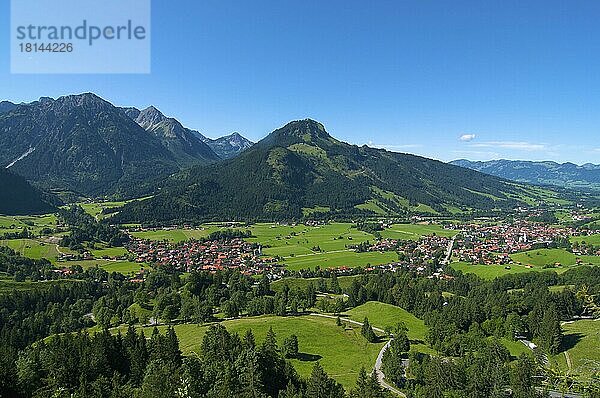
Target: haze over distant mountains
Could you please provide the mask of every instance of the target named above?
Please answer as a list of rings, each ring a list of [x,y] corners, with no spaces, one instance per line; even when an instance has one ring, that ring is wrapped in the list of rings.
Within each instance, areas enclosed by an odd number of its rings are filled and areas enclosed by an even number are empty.
[[[586,189],[600,191],[600,165],[588,163],[580,166],[572,163],[558,163],[550,161],[539,162],[533,161],[496,160],[488,161],[472,161],[461,159],[450,162],[451,164],[475,170],[492,175],[516,181],[542,185],[552,185],[569,188]]]
[[[61,97],[57,99],[43,98],[32,103],[16,105],[7,101],[0,103],[0,165],[29,180],[42,189],[58,191],[70,191],[87,196],[116,195],[122,197],[131,197],[144,195],[155,191],[157,182],[189,166],[212,163],[237,155],[252,144],[240,136],[237,142],[227,137],[217,140],[208,140],[199,133],[184,127],[175,119],[166,117],[153,106],[141,111],[134,108],[119,108],[91,93]],[[216,151],[210,145],[215,145]]]

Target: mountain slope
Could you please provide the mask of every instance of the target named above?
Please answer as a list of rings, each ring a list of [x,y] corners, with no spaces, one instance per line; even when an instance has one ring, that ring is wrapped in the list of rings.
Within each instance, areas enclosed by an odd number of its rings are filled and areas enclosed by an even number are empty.
[[[192,131],[184,127],[180,122],[173,118],[169,118],[165,116],[155,107],[151,106],[139,112],[135,118],[136,123],[159,139],[163,145],[175,156],[179,163],[185,166],[193,164],[214,162],[220,159],[218,155]],[[135,108],[129,108],[125,111],[131,116],[136,115]]]
[[[221,159],[230,159],[236,157],[246,150],[250,148],[254,143],[239,134],[240,133],[235,132],[230,135],[218,138],[214,140],[204,137],[204,141]]]
[[[544,162],[524,161],[499,160],[487,161],[471,161],[462,159],[451,162],[451,164],[472,169],[488,174],[520,182],[524,182],[542,185],[554,185],[569,188],[586,188],[600,191],[600,165],[588,164],[580,166],[570,163],[565,163],[561,164],[548,161]]]
[[[13,174],[4,168],[0,168],[0,214],[5,215],[15,215],[42,214],[52,212],[56,210],[51,204],[47,202],[42,193],[28,184],[26,180],[19,176]]]
[[[149,200],[128,205],[119,214],[119,221],[140,221],[144,222],[182,220],[281,219],[300,218],[307,209],[317,209],[339,215],[373,214],[379,212],[387,214],[404,214],[408,211],[421,208],[444,213],[450,207],[482,209],[507,208],[521,203],[517,199],[526,194],[526,189],[516,184],[481,173],[416,156],[351,145],[337,140],[329,135],[320,123],[310,120],[303,120],[290,123],[274,132],[237,157],[217,166],[196,167],[178,174],[167,183],[160,194]]]
[[[121,110],[93,94],[63,96],[55,100],[45,97],[34,103],[19,106],[11,112],[0,115],[0,164],[9,166],[10,170],[45,188],[72,190],[90,196],[113,194],[128,196],[142,195],[150,191],[153,182],[179,170],[175,156],[165,148],[157,138],[147,133]]]
[[[1,101],[0,104],[0,114],[8,112],[16,108],[17,106],[17,105],[11,102],[7,101]]]

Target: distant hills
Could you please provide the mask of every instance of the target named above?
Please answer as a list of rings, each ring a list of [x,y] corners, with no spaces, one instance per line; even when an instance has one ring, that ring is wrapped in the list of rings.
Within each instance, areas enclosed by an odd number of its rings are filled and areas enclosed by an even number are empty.
[[[240,136],[240,145],[236,146],[237,141],[224,136],[223,141],[215,140],[220,149],[222,157],[212,149],[210,140],[195,131],[186,128],[175,119],[164,116],[157,108],[150,107],[141,111],[135,108],[119,108],[91,93],[61,97],[57,99],[43,98],[32,103],[16,105],[8,101],[0,102],[0,166],[26,178],[38,187],[47,190],[68,191],[92,197],[109,195],[119,197],[138,197],[153,192],[158,182],[173,174],[193,165],[214,163],[237,155],[251,144]]]
[[[33,187],[23,178],[13,174],[7,170],[0,168],[0,214],[5,215],[15,215],[38,214],[42,214],[54,211],[55,207],[50,203],[47,197],[41,192]]]
[[[567,188],[586,189],[600,191],[600,165],[596,165],[589,163],[580,166],[572,163],[559,163],[548,161],[543,162],[527,161],[500,160],[484,161],[472,161],[461,159],[451,162],[451,164],[479,171],[488,174],[512,180],[522,182],[541,185],[553,185]]]
[[[117,222],[164,222],[180,220],[275,220],[299,218],[305,215],[341,215],[345,216],[366,215],[398,215],[412,213],[444,213],[512,207],[535,199],[527,187],[471,170],[422,157],[344,143],[329,135],[321,123],[307,119],[292,122],[276,130],[237,157],[219,164],[194,167],[179,173],[166,181],[160,193],[153,198],[128,204],[117,216]]]

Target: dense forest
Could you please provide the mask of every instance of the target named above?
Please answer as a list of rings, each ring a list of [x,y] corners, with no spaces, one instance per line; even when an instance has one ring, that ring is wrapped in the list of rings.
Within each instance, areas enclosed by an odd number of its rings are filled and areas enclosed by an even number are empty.
[[[408,358],[409,344],[422,342],[408,341],[401,323],[388,331],[395,339],[384,359],[384,368],[389,378],[413,397],[507,397],[508,385],[516,397],[532,397],[538,393],[536,377],[542,369],[533,357],[525,356],[514,362],[498,339],[525,336],[538,344],[543,352],[556,353],[563,343],[560,321],[589,311],[589,298],[600,293],[600,270],[596,268],[574,269],[559,275],[552,272],[516,274],[489,281],[458,273],[450,280],[428,279],[409,272],[365,274],[354,278],[349,288],[341,290],[336,276],[328,271],[316,271],[317,281],[302,288],[291,288],[286,284],[275,293],[266,277],[258,281],[233,271],[215,273],[195,272],[185,277],[166,266],[150,273],[144,284],[129,282],[120,274],[109,274],[99,269],[73,269],[69,284],[27,291],[6,292],[0,295],[0,388],[8,397],[49,396],[58,391],[65,396],[176,396],[183,388],[192,397],[242,396],[303,397],[382,396],[376,382],[366,375],[359,376],[355,392],[345,392],[317,364],[309,381],[300,378],[286,359],[294,356],[294,340],[278,347],[273,336],[258,344],[250,334],[242,337],[230,333],[217,323],[210,328],[202,344],[202,356],[182,357],[173,329],[146,337],[132,327],[120,334],[84,332],[95,323],[102,328],[148,323],[150,317],[169,324],[173,321],[203,323],[216,321],[214,314],[220,310],[228,317],[268,314],[283,316],[300,314],[314,306],[338,313],[371,300],[397,305],[424,319],[429,328],[425,342],[442,355],[410,354],[410,366],[405,370],[402,360]],[[317,292],[343,292],[349,297],[326,304],[317,299]],[[561,292],[551,292],[547,287],[558,284],[574,286]],[[144,316],[130,309],[133,303],[148,310]],[[363,334],[368,340],[377,338],[364,328]],[[46,263],[40,262],[29,267],[43,269]],[[16,256],[8,251],[0,261]]]

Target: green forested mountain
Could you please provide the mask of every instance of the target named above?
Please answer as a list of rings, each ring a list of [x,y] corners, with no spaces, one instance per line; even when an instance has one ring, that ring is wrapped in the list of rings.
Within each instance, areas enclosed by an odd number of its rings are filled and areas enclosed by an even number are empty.
[[[311,120],[293,121],[272,133],[236,158],[217,165],[192,168],[171,178],[162,189],[161,193],[152,199],[130,204],[118,216],[121,221],[153,221],[231,219],[282,219],[299,218],[307,211],[347,215],[360,213],[401,214],[412,211],[446,212],[449,208],[478,209],[507,208],[522,203],[518,200],[527,192],[526,188],[495,177],[418,156],[390,152],[365,146],[360,147],[339,141],[328,134],[322,124]]]
[[[33,182],[38,186],[47,189],[71,190],[89,196],[116,194],[120,196],[138,196],[151,192],[156,181],[180,170],[181,164],[189,164],[178,151],[173,151],[157,136],[146,131],[131,119],[125,112],[93,94],[64,96],[57,99],[44,98],[29,104],[23,104],[5,113],[0,114],[0,164]],[[209,161],[198,158],[198,162]]]
[[[51,212],[55,210],[53,206],[47,202],[43,194],[39,191],[31,186],[26,180],[19,176],[13,174],[3,168],[0,168],[0,214],[9,215],[41,214]]]

